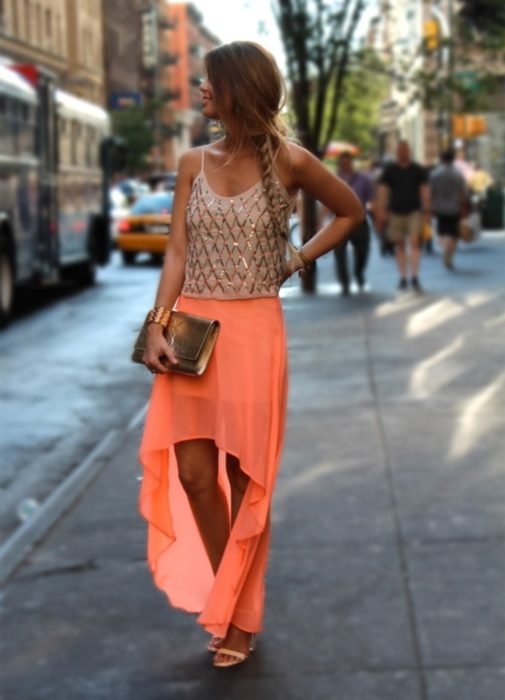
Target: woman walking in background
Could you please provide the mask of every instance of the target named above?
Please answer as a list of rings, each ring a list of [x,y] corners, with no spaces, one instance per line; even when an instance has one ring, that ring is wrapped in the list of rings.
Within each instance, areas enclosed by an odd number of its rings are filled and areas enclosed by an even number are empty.
[[[345,239],[363,218],[362,208],[352,191],[324,168],[314,156],[286,139],[286,129],[279,114],[283,97],[282,77],[271,55],[253,42],[234,42],[214,49],[205,56],[207,78],[201,87],[204,117],[222,121],[226,135],[215,143],[189,151],[180,159],[170,235],[155,302],[164,325],[171,308],[220,321],[220,335],[206,371],[201,377],[189,377],[169,371],[176,358],[159,322],[150,322],[144,362],[155,375],[139,456],[144,469],[138,509],[148,523],[147,558],[155,582],[175,607],[199,613],[198,622],[213,636],[209,643],[217,667],[236,665],[246,659],[253,644],[253,635],[261,630],[264,606],[264,579],[269,549],[271,500],[283,443],[287,392],[285,327],[278,291],[284,280]],[[289,217],[300,188],[317,198],[336,216],[296,254],[287,260],[285,239]]]

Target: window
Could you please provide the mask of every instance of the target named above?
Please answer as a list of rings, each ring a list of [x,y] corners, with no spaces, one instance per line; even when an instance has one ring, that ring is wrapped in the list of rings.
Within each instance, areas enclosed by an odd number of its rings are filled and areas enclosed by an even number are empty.
[[[85,148],[86,152],[85,153],[85,163],[86,167],[91,168],[93,165],[93,157],[92,157],[94,138],[94,132],[93,127],[86,127]]]
[[[35,21],[35,30],[34,34],[35,42],[38,46],[42,46],[42,12],[41,7],[38,3],[35,7],[35,11],[34,15]]]
[[[70,163],[74,166],[78,164],[79,160],[79,137],[80,127],[78,123],[72,120],[71,127],[71,144]]]
[[[3,155],[7,155],[10,151],[12,147],[12,144],[10,136],[10,125],[7,116],[7,99],[5,95],[0,95],[0,153]]]
[[[58,14],[55,19],[55,26],[56,32],[55,43],[56,49],[58,53],[66,55],[62,43],[62,29],[61,16]]]
[[[19,103],[18,115],[19,133],[19,139],[18,148],[21,155],[33,156],[35,147],[35,126],[34,109],[31,105],[24,103]]]
[[[12,35],[17,37],[19,33],[18,9],[18,3],[14,2],[11,6],[11,31]]]
[[[53,19],[51,10],[48,8],[46,8],[45,13],[45,39],[46,45],[50,50],[53,49],[52,41],[53,37]]]
[[[31,29],[32,16],[31,13],[31,0],[24,0],[24,24],[25,22],[24,30],[25,38],[30,42],[32,34]]]

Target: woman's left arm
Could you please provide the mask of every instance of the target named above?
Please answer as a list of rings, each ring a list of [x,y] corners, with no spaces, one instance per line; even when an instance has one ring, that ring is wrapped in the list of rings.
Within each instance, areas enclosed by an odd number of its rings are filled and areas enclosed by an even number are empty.
[[[291,175],[294,185],[318,200],[334,217],[309,240],[302,246],[301,251],[305,259],[311,262],[335,247],[350,235],[353,230],[364,220],[364,210],[358,198],[351,189],[341,180],[330,172],[317,158],[305,149],[290,143],[291,167]]]

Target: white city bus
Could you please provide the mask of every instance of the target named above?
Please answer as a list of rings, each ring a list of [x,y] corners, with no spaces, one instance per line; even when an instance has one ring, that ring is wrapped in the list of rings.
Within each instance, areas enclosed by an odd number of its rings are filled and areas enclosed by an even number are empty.
[[[6,325],[11,312],[15,292],[19,285],[48,284],[69,277],[90,284],[94,277],[95,265],[107,263],[109,251],[109,233],[100,154],[102,143],[109,133],[109,117],[100,107],[55,88],[54,78],[35,66],[0,66],[0,326]]]

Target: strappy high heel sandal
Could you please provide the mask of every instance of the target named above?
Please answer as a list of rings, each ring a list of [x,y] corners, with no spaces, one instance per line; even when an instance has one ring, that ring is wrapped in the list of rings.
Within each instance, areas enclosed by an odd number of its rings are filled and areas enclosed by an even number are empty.
[[[216,653],[220,649],[220,645],[223,641],[223,637],[212,636],[207,645],[207,650],[212,653]],[[254,651],[256,644],[256,633],[252,633],[249,649],[250,652]]]
[[[221,647],[218,652],[226,655],[232,657],[232,660],[221,661],[217,661],[215,656],[213,664],[215,668],[226,668],[244,663],[249,657],[250,653],[246,654],[241,652],[223,647]]]
[[[222,637],[214,636],[212,636],[207,645],[207,650],[210,652],[214,653],[218,651],[220,643],[222,643],[223,639]]]

